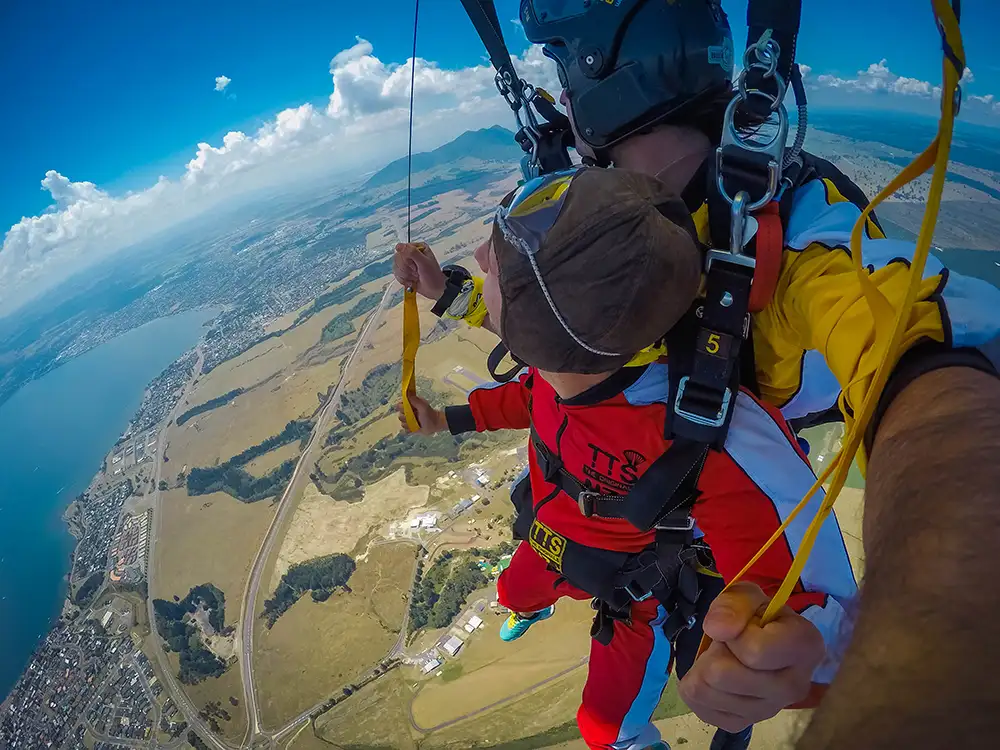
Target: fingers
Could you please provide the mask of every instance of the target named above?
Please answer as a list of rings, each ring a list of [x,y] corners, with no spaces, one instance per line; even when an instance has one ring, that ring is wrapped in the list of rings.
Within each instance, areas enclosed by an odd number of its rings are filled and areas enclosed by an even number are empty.
[[[747,626],[766,606],[769,600],[762,590],[754,584],[745,582],[738,582],[717,597],[710,607],[704,619],[703,628],[705,634],[715,641],[724,643],[736,638],[745,630]]]
[[[407,420],[402,401],[396,404],[395,410],[398,412],[398,418],[401,428],[405,432],[422,432],[423,421],[419,411],[414,405],[414,416],[417,422],[417,430],[411,430]],[[417,397],[411,397],[411,406],[412,404],[412,400]]]
[[[762,627],[752,625],[736,638],[726,644],[740,662],[752,670],[779,670],[789,667],[795,667],[800,671],[811,674],[825,656],[826,649],[822,636],[813,624],[789,608],[784,608],[775,620]]]
[[[446,278],[436,257],[430,247],[423,243],[398,243],[396,247],[393,268],[395,278],[404,286],[415,289],[421,295],[431,299],[438,299],[445,290]]]
[[[781,709],[801,699],[803,686],[800,677],[788,669],[771,672],[750,670],[737,659],[725,644],[713,643],[707,652],[697,661],[679,685],[679,692],[686,703],[702,720],[734,733],[749,725],[775,716]]]
[[[413,286],[417,284],[419,280],[419,269],[412,257],[412,252],[407,245],[401,244],[397,244],[393,262],[393,275],[399,283],[405,286]]]

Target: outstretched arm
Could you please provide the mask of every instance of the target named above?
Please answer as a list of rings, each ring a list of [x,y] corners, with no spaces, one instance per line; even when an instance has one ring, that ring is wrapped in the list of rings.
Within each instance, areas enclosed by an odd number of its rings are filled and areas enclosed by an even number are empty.
[[[866,572],[852,640],[836,678],[797,747],[804,749],[873,750],[892,747],[956,748],[994,746],[996,716],[1000,713],[1000,695],[995,686],[1000,669],[1000,652],[993,646],[1000,607],[994,588],[1000,573],[1000,379],[968,368],[939,369],[915,380],[889,406],[876,437],[870,463],[866,495],[864,532]]]

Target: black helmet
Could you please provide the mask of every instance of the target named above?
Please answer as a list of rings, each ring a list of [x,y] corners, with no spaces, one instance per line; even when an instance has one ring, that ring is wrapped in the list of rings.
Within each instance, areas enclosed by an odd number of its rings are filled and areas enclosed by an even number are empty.
[[[560,80],[572,101],[572,114],[579,138],[598,151],[654,123],[678,121],[704,101],[715,100],[733,85],[733,44],[730,26],[718,0],[521,0],[520,16],[526,36],[531,43],[544,44],[544,54],[558,63]]]

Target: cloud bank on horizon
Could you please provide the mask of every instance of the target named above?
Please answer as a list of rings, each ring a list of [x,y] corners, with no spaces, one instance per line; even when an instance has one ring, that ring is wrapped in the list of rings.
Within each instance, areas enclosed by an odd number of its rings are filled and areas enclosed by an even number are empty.
[[[52,197],[52,205],[40,215],[23,218],[7,232],[0,253],[0,315],[4,315],[66,279],[118,251],[255,189],[289,183],[299,176],[331,170],[342,171],[391,160],[404,150],[411,61],[387,64],[377,57],[371,43],[358,36],[354,45],[337,53],[330,62],[332,89],[325,107],[309,103],[283,110],[252,133],[229,131],[218,145],[201,142],[178,179],[160,178],[146,189],[115,196],[86,181],[74,182],[53,169],[48,171],[40,184]],[[492,68],[484,64],[450,70],[418,57],[416,63],[416,141],[420,148],[435,147],[467,130],[499,123],[509,126],[509,110],[494,89]],[[939,86],[893,73],[884,58],[851,78],[821,74],[802,64],[807,87],[870,96],[916,97],[930,100],[940,96]],[[515,63],[525,79],[554,91],[559,89],[555,68],[538,47],[530,47]],[[1000,115],[1000,103],[990,94],[966,97],[970,105]],[[224,93],[232,80],[223,75],[215,78],[215,90]],[[963,81],[973,83],[975,75],[967,69]]]

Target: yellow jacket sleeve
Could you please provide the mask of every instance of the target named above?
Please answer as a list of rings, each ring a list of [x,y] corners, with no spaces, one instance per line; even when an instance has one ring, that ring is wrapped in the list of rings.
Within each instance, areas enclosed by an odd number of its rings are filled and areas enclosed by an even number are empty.
[[[861,405],[882,353],[876,345],[874,319],[861,290],[849,252],[850,231],[861,212],[827,179],[818,179],[798,188],[786,232],[781,270],[774,296],[767,308],[754,317],[755,364],[762,396],[779,407],[791,419],[831,408],[844,390],[843,410],[848,421]],[[956,347],[980,347],[1000,336],[1000,291],[984,281],[949,272],[937,258],[929,258],[918,297],[905,330],[900,355],[922,340],[932,340]],[[879,227],[870,221],[862,247],[862,260],[873,282],[894,308],[902,306],[914,247],[910,242],[886,239]]]

